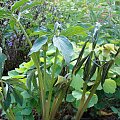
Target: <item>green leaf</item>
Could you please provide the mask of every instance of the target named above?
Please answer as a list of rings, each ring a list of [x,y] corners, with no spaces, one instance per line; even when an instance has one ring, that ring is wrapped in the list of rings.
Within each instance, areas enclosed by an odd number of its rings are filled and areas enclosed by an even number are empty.
[[[22,107],[23,102],[23,98],[19,91],[18,91],[13,88],[13,96],[15,97],[15,101],[21,105]]]
[[[29,53],[29,55],[30,55],[35,52],[38,52],[45,43],[47,42],[48,38],[47,36],[43,36],[39,38],[34,42],[34,43]]]
[[[32,108],[26,108],[21,111],[21,115],[30,115],[32,111]]]
[[[73,47],[69,40],[67,40],[69,39],[63,36],[58,37],[54,36],[53,38],[53,42],[54,46],[58,48],[59,52],[60,50],[67,64],[68,63],[69,63],[71,59],[74,52],[73,51]]]
[[[83,86],[84,81],[83,80],[80,76],[80,75],[77,74],[76,76],[73,76],[73,79],[70,86],[71,86],[76,90],[81,90],[81,89]]]
[[[77,99],[78,100],[80,100],[82,96],[82,92],[78,91],[74,90],[76,91],[72,91],[72,93],[73,97]]]
[[[35,64],[34,63],[31,59],[29,62],[25,63],[24,62],[24,67],[28,69]]]
[[[20,67],[22,68],[15,68],[15,71],[19,73],[23,73],[27,70],[26,69],[25,67]]]
[[[8,72],[8,75],[11,77],[18,76],[19,74],[16,70],[12,70]]]
[[[30,98],[31,97],[29,93],[26,91],[24,91],[20,94],[24,97],[22,98]]]
[[[88,105],[88,108],[92,107],[93,105],[94,107],[94,103],[95,105],[98,101],[98,98],[96,94],[94,94],[91,99]],[[82,96],[82,90],[80,91],[72,91],[72,94],[75,99],[76,97],[76,100],[80,100]],[[87,99],[90,93],[91,92],[86,92],[85,97],[85,101]],[[79,106],[78,104],[77,107]]]
[[[116,82],[114,80],[110,79],[106,79],[103,85],[103,88],[104,92],[109,93],[114,93],[115,92],[117,85],[116,87]]]
[[[118,75],[120,75],[120,67],[115,67],[111,69],[112,71]]]
[[[98,98],[96,94],[94,94],[91,99],[88,105],[88,109],[89,108],[93,106],[94,106],[94,103],[95,105],[98,101]],[[86,98],[88,98],[88,95],[91,93],[89,92],[86,93]]]
[[[12,6],[12,10],[11,8],[12,12],[17,9],[24,5],[25,3],[29,1],[30,0],[22,0],[15,2]]]
[[[68,102],[72,102],[76,99],[70,94],[67,94],[66,101]]]
[[[61,32],[61,35],[67,36],[68,37],[76,35],[82,35],[87,36],[86,32],[85,31],[86,29],[82,27],[78,26],[73,26],[71,27],[70,27],[65,30]]]

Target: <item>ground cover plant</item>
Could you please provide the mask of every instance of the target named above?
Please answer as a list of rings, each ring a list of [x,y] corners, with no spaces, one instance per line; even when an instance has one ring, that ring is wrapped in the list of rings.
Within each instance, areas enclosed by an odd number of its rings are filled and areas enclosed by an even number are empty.
[[[56,116],[62,103],[70,103],[75,111],[72,118],[63,118],[65,119],[82,120],[82,115],[92,107],[97,110],[105,108],[106,104],[100,100],[105,97],[109,102],[112,97],[116,102],[120,99],[119,95],[120,67],[120,63],[119,30],[119,1],[93,1],[73,1],[37,1],[21,0],[19,1],[11,1],[11,2],[11,6],[4,4],[10,1],[5,1],[1,2],[0,14],[1,24],[4,24],[4,28],[0,27],[2,35],[0,53],[0,102],[2,110],[2,116],[11,120],[32,120],[37,119],[48,120],[52,120],[56,119]],[[9,72],[7,76],[2,76],[5,62],[7,59],[7,55],[3,54],[2,49],[7,53],[6,51],[13,47],[16,51],[18,48],[27,54],[27,61],[23,59],[23,63]],[[112,105],[112,103],[109,103],[109,108],[116,114],[118,119],[120,118],[119,106]],[[63,119],[62,117],[57,119]]]

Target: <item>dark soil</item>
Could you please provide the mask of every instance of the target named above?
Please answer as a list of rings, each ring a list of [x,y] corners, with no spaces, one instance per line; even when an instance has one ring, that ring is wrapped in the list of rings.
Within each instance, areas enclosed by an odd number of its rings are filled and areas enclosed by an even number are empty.
[[[78,111],[69,103],[63,103],[61,107],[59,108],[59,112],[57,112],[54,120],[75,120],[75,116],[74,118],[76,112]],[[114,114],[110,115],[98,116],[100,115],[95,114],[94,109],[95,108],[92,108],[90,109],[86,112],[84,114],[81,120],[119,120]],[[41,117],[40,118],[35,110],[33,110],[34,119],[37,120],[42,120]]]

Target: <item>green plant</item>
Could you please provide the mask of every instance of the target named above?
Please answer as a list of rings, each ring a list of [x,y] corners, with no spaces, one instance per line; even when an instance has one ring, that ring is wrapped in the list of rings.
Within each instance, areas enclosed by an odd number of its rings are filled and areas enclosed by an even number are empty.
[[[108,76],[109,71],[119,55],[120,49],[116,47],[112,44],[107,44],[103,45],[98,41],[100,41],[99,36],[102,38],[106,37],[106,35],[100,35],[104,32],[99,30],[101,24],[97,23],[92,33],[94,23],[99,20],[90,6],[89,7],[85,1],[84,6],[89,9],[92,20],[92,24],[76,24],[75,19],[78,20],[80,13],[74,14],[77,16],[73,20],[74,13],[76,10],[69,14],[73,16],[69,18],[75,22],[71,22],[64,26],[60,25],[61,20],[59,21],[57,17],[52,21],[56,24],[47,24],[48,21],[44,21],[43,24],[46,23],[46,26],[38,27],[38,24],[34,24],[33,16],[29,16],[26,11],[31,9],[39,4],[43,6],[44,1],[35,1],[31,2],[22,0],[16,2],[9,11],[5,8],[0,10],[0,18],[3,19],[5,18],[9,20],[11,27],[13,30],[17,28],[21,33],[23,33],[30,47],[29,55],[31,60],[27,63],[22,63],[19,67],[12,71],[8,72],[8,78],[2,77],[2,81],[6,85],[6,89],[8,85],[8,91],[6,91],[6,97],[3,108],[6,107],[5,111],[7,115],[7,110],[11,112],[8,117],[12,117],[15,119],[34,119],[32,114],[32,110],[35,110],[43,119],[48,120],[53,120],[58,109],[64,99],[65,101],[66,93],[72,91],[72,96],[71,93],[67,95],[67,101],[73,102],[74,106],[78,108],[75,120],[79,120],[82,116],[87,107],[90,107],[97,103],[98,98],[95,92],[99,85],[101,85],[106,93],[111,93],[115,92],[116,86],[116,82]],[[73,60],[70,59],[74,56],[77,56],[73,51],[74,44],[78,45],[79,41],[79,38],[83,40],[88,39],[83,46],[80,52],[78,57]],[[25,25],[23,21],[27,17],[33,25],[33,27],[26,29]],[[85,10],[83,10],[80,17],[82,20],[82,16]],[[117,73],[116,69],[118,69],[114,67],[113,72]],[[87,37],[88,32],[91,32],[89,37]],[[90,50],[88,49],[88,45],[91,46]],[[110,33],[106,28],[105,30]],[[69,41],[73,39],[73,42]],[[79,4],[82,5],[81,1]],[[88,21],[90,19],[87,17]],[[63,15],[66,16],[66,13]],[[34,13],[34,11],[31,12]]]

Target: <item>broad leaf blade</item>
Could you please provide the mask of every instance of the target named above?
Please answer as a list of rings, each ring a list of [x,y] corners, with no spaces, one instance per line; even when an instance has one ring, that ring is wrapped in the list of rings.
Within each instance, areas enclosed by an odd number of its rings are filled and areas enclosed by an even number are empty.
[[[29,55],[30,55],[35,52],[38,52],[45,43],[47,42],[48,38],[47,36],[43,36],[39,38],[38,38],[34,43],[30,51]]]
[[[24,5],[25,3],[29,1],[30,0],[21,0],[16,2],[15,1],[15,5],[14,3],[12,7],[12,12],[17,9]]]
[[[114,80],[110,79],[106,79],[103,85],[103,90],[107,93],[114,93],[116,89],[117,85],[116,87],[116,82]]]
[[[53,38],[53,42],[54,46],[58,48],[59,52],[60,50],[67,64],[68,63],[69,63],[72,57],[73,53],[73,47],[69,40],[67,40],[69,39],[63,36],[59,36],[59,37],[54,36]]]
[[[79,77],[81,76],[77,74],[76,76],[73,76],[73,79],[70,86],[71,86],[76,90],[81,90],[81,89],[83,86],[84,80],[83,82],[82,77]]]
[[[61,35],[67,36],[68,37],[76,35],[82,35],[86,36],[87,35],[85,31],[85,28],[78,26],[74,26],[70,27],[65,30],[61,32]]]

